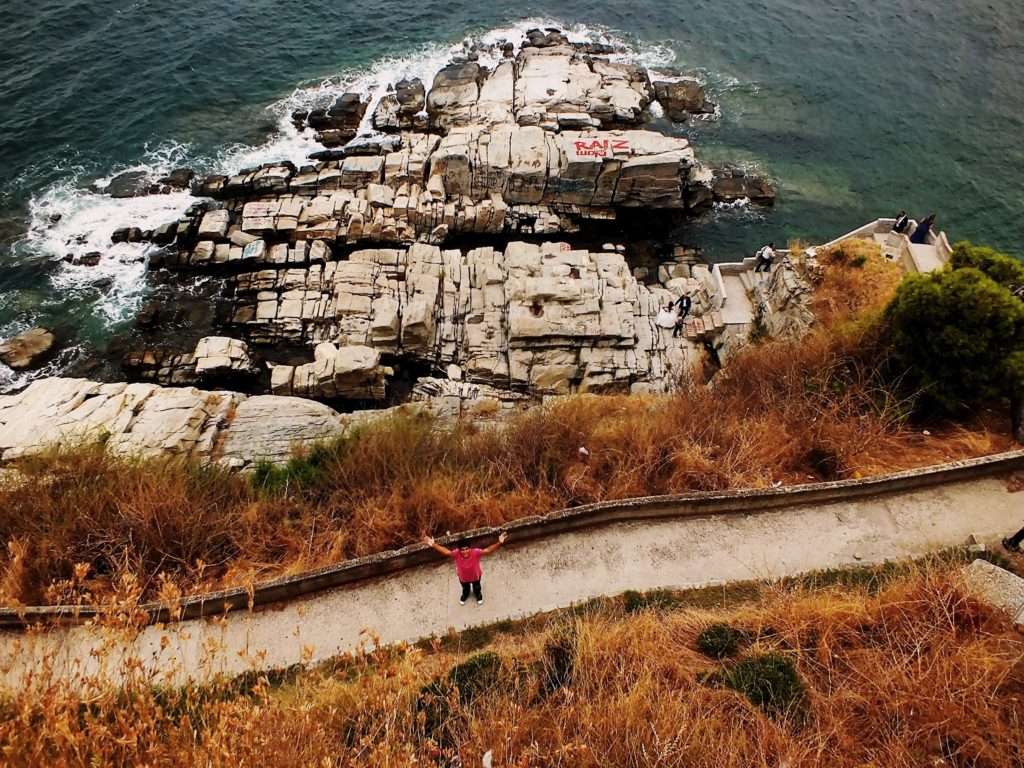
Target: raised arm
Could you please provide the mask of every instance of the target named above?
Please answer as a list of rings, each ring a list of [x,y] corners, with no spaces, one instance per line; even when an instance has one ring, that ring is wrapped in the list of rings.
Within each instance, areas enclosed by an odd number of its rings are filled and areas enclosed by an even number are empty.
[[[452,551],[439,544],[430,536],[424,537],[423,542],[445,557],[451,557]]]
[[[483,550],[483,555],[488,555],[492,553],[498,549],[507,539],[507,532],[502,532],[499,536],[497,542],[488,547]]]

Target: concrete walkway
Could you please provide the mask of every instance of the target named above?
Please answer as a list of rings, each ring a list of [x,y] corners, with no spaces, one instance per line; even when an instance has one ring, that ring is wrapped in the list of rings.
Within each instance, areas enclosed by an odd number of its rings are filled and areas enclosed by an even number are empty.
[[[356,649],[376,637],[382,644],[408,641],[505,619],[512,619],[631,589],[701,587],[730,581],[784,577],[820,569],[879,563],[890,559],[914,557],[964,543],[973,532],[989,542],[1018,527],[1024,517],[1024,496],[1008,492],[1004,476],[989,476],[910,490],[740,514],[725,514],[615,524],[509,545],[484,561],[484,606],[457,603],[458,586],[452,565],[442,559],[383,578],[365,581],[251,612],[237,611],[217,619],[148,627],[131,643],[88,627],[61,629],[42,634],[0,633],[0,686],[20,686],[43,657],[49,657],[56,673],[70,680],[84,673],[116,677],[124,658],[135,657],[156,676],[179,682],[188,676],[201,679],[215,673],[237,674],[251,668],[280,668],[302,661],[313,662]]]

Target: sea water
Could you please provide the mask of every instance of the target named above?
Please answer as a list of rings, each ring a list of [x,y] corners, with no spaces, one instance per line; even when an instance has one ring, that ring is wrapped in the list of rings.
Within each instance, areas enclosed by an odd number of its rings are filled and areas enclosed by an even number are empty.
[[[5,24],[0,27],[0,338],[38,323],[59,330],[66,349],[44,372],[56,373],[79,357],[95,354],[133,317],[146,293],[144,244],[109,244],[112,230],[128,225],[150,228],[174,219],[193,201],[186,193],[115,200],[101,191],[118,172],[138,169],[154,180],[176,166],[189,165],[199,173],[226,172],[282,158],[301,164],[317,147],[311,133],[298,133],[288,118],[292,110],[328,104],[342,92],[356,90],[376,101],[390,82],[413,75],[427,82],[466,38],[516,41],[531,26],[558,26],[575,38],[617,43],[653,71],[698,73],[721,108],[719,116],[675,129],[692,138],[702,159],[742,162],[774,177],[781,191],[776,207],[724,206],[686,227],[679,235],[714,260],[738,259],[765,241],[822,240],[904,207],[915,217],[934,211],[953,239],[970,238],[1024,256],[1024,119],[1021,108],[1024,73],[1024,4],[1017,0],[895,0],[885,4],[867,0],[705,0],[614,3],[553,0],[512,5],[445,0],[359,2],[197,1],[185,4],[104,0],[5,0]],[[96,267],[74,266],[63,259],[100,252]],[[0,365],[0,390],[25,382]]]

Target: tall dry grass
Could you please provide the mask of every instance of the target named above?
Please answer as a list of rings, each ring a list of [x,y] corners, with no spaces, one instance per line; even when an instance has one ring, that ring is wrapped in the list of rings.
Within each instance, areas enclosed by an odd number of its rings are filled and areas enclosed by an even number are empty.
[[[0,753],[9,766],[149,765],[154,766],[479,766],[489,750],[495,766],[652,768],[657,765],[714,768],[965,766],[1007,768],[1024,763],[1024,643],[1007,618],[965,595],[952,572],[929,566],[876,592],[850,587],[821,590],[767,589],[759,601],[727,610],[648,610],[629,615],[614,607],[578,617],[556,616],[547,628],[502,636],[490,647],[488,660],[442,650],[386,649],[345,659],[305,673],[248,677],[203,688],[159,689],[140,676],[117,690],[99,687],[76,693],[57,685],[36,684],[0,702]],[[783,712],[763,711],[741,693],[715,682],[739,661],[770,653],[793,665],[804,689],[801,707]],[[697,652],[697,636],[705,626],[725,622],[747,637],[739,657],[720,661]],[[435,692],[458,663],[461,687],[435,701],[429,717],[421,704],[425,685]],[[552,686],[553,648],[561,649],[562,674]]]
[[[707,387],[694,385],[667,397],[575,396],[520,414],[498,429],[477,427],[473,422],[442,423],[425,416],[405,415],[383,419],[282,469],[258,474],[255,481],[169,459],[138,461],[111,458],[98,447],[82,447],[23,462],[23,482],[0,490],[0,540],[9,543],[0,560],[0,600],[35,604],[63,599],[89,601],[110,591],[112,578],[129,572],[152,597],[170,577],[185,591],[235,584],[406,545],[425,533],[457,532],[594,501],[699,490],[717,490],[859,477],[996,452],[1011,446],[1006,429],[986,423],[931,425],[927,434],[907,422],[908,405],[878,373],[883,354],[872,319],[893,292],[899,273],[867,246],[822,255],[823,269],[814,304],[822,323],[801,341],[768,342],[747,348]]]

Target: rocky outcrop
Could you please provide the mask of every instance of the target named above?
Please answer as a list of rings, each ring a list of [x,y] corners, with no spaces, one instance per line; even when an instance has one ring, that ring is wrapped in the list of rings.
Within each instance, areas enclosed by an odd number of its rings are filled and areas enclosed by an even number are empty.
[[[438,72],[428,92],[419,80],[400,80],[375,106],[372,122],[377,130],[394,133],[387,141],[365,138],[312,154],[315,163],[298,168],[289,163],[268,164],[229,176],[209,177],[198,186],[199,194],[225,202],[214,211],[208,206],[177,225],[178,264],[206,263],[210,248],[237,231],[279,242],[317,239],[346,243],[437,243],[465,234],[516,235],[574,233],[591,223],[612,220],[625,208],[692,210],[719,200],[750,199],[769,203],[775,194],[766,180],[732,168],[716,173],[700,164],[687,140],[641,129],[649,117],[648,107],[656,95],[671,117],[715,111],[699,82],[685,78],[652,84],[646,70],[635,64],[597,56],[608,47],[570,43],[560,31],[532,31],[517,54],[489,69],[478,62],[472,49]],[[354,136],[367,105],[355,94],[345,94],[328,108],[294,114],[297,124],[313,128],[326,147],[335,147]],[[189,254],[199,245],[198,259]]]
[[[23,370],[36,367],[44,361],[52,352],[55,342],[55,336],[48,330],[37,326],[0,343],[0,361],[15,370]]]
[[[692,115],[714,114],[717,106],[708,99],[703,85],[697,80],[693,78],[682,78],[674,81],[660,81],[653,84],[655,98],[663,108],[666,115],[673,121],[684,122]]]
[[[234,392],[209,392],[190,387],[165,388],[150,384],[105,384],[82,379],[52,378],[39,380],[17,395],[0,396],[0,462],[8,462],[57,446],[70,447],[100,440],[114,454],[139,456],[180,455],[204,462],[217,462],[232,468],[252,468],[258,461],[285,462],[299,450],[342,435],[350,428],[393,412],[397,409],[340,414],[324,404],[307,399],[264,395],[250,397]],[[508,414],[532,401],[507,393],[498,393],[485,387],[425,380],[414,397],[415,403],[399,409],[413,409],[444,416],[471,415],[494,419]],[[0,481],[12,475],[0,470]]]
[[[36,381],[20,394],[0,397],[0,459],[6,461],[54,445],[72,446],[82,442],[103,439],[108,448],[117,453],[148,454],[170,453],[203,456],[211,456],[219,428],[240,400],[234,393],[209,393],[190,388],[165,389],[149,384],[104,384],[78,379],[53,378]]]
[[[339,97],[329,108],[322,110],[314,110],[306,114],[305,122],[317,132],[317,140],[327,147],[341,146],[357,136],[359,127],[369,105],[356,93],[346,93]]]
[[[0,460],[7,461],[57,445],[66,447],[102,439],[108,450],[121,455],[141,455],[178,454],[206,461],[228,458],[234,466],[249,465],[261,459],[285,461],[297,447],[342,434],[347,421],[327,406],[308,400],[267,396],[249,398],[234,392],[209,392],[191,388],[164,388],[149,384],[105,384],[79,379],[52,378],[36,381],[20,394],[0,397]]]
[[[764,331],[773,338],[798,337],[804,334],[814,322],[814,315],[808,304],[813,288],[799,273],[789,258],[783,258],[772,271],[767,281],[755,285],[752,293],[755,310],[755,322],[761,325]]]
[[[179,168],[173,170],[166,176],[159,179],[154,183],[150,182],[150,174],[146,171],[126,171],[112,178],[106,185],[96,184],[93,188],[97,191],[107,194],[116,199],[120,199],[157,194],[168,194],[172,192],[189,189],[195,173],[189,168]]]
[[[774,203],[776,195],[775,187],[767,179],[742,168],[730,166],[714,170],[711,186],[715,200],[723,202],[750,201],[762,204],[769,205]]]
[[[692,209],[711,201],[710,172],[698,165],[687,140],[644,131],[566,131],[551,135],[540,128],[508,125],[489,128],[457,128],[443,138],[426,134],[402,134],[400,148],[384,155],[352,156],[297,170],[287,165],[271,166],[205,182],[205,193],[227,201],[226,206],[198,209],[177,224],[178,249],[155,266],[205,266],[266,257],[256,246],[244,255],[241,248],[260,238],[272,244],[317,241],[346,244],[427,242],[440,244],[457,235],[484,234],[512,236],[576,232],[589,222],[614,220],[619,209]],[[270,185],[278,191],[270,197],[265,193]]]
[[[332,261],[304,269],[264,270],[234,276],[233,328],[252,342],[267,345],[285,343],[313,346],[327,341],[340,349],[370,347],[386,354],[426,362],[441,370],[453,365],[469,381],[539,393],[564,393],[574,391],[669,391],[686,375],[700,338],[725,328],[710,299],[710,280],[672,274],[664,285],[638,285],[622,254],[613,245],[603,252],[574,249],[567,243],[532,244],[513,241],[503,251],[488,247],[463,251],[418,243],[407,249],[355,250],[346,261]],[[319,361],[296,369],[275,369],[276,391],[306,394],[317,392],[316,381],[333,379],[326,362]],[[691,331],[677,338],[656,323],[658,312],[685,292],[693,298]]]
[[[188,353],[157,350],[146,350],[129,352],[122,361],[122,367],[130,378],[136,381],[150,382],[165,385],[187,385],[205,383],[239,382],[257,375],[259,370],[245,342],[233,338],[212,336],[200,339],[193,351]]]
[[[386,132],[409,131],[425,131],[428,127],[428,120],[426,112],[426,91],[421,80],[415,78],[410,80],[401,80],[379,101],[372,118],[373,126],[376,130]]]
[[[272,367],[271,386],[273,394],[288,395],[298,395],[330,399],[339,398],[361,400],[384,400],[386,393],[386,380],[393,372],[391,368],[381,365],[381,351],[368,346],[346,346],[338,347],[329,342],[322,342],[314,349],[314,362],[298,366],[277,365]]]

